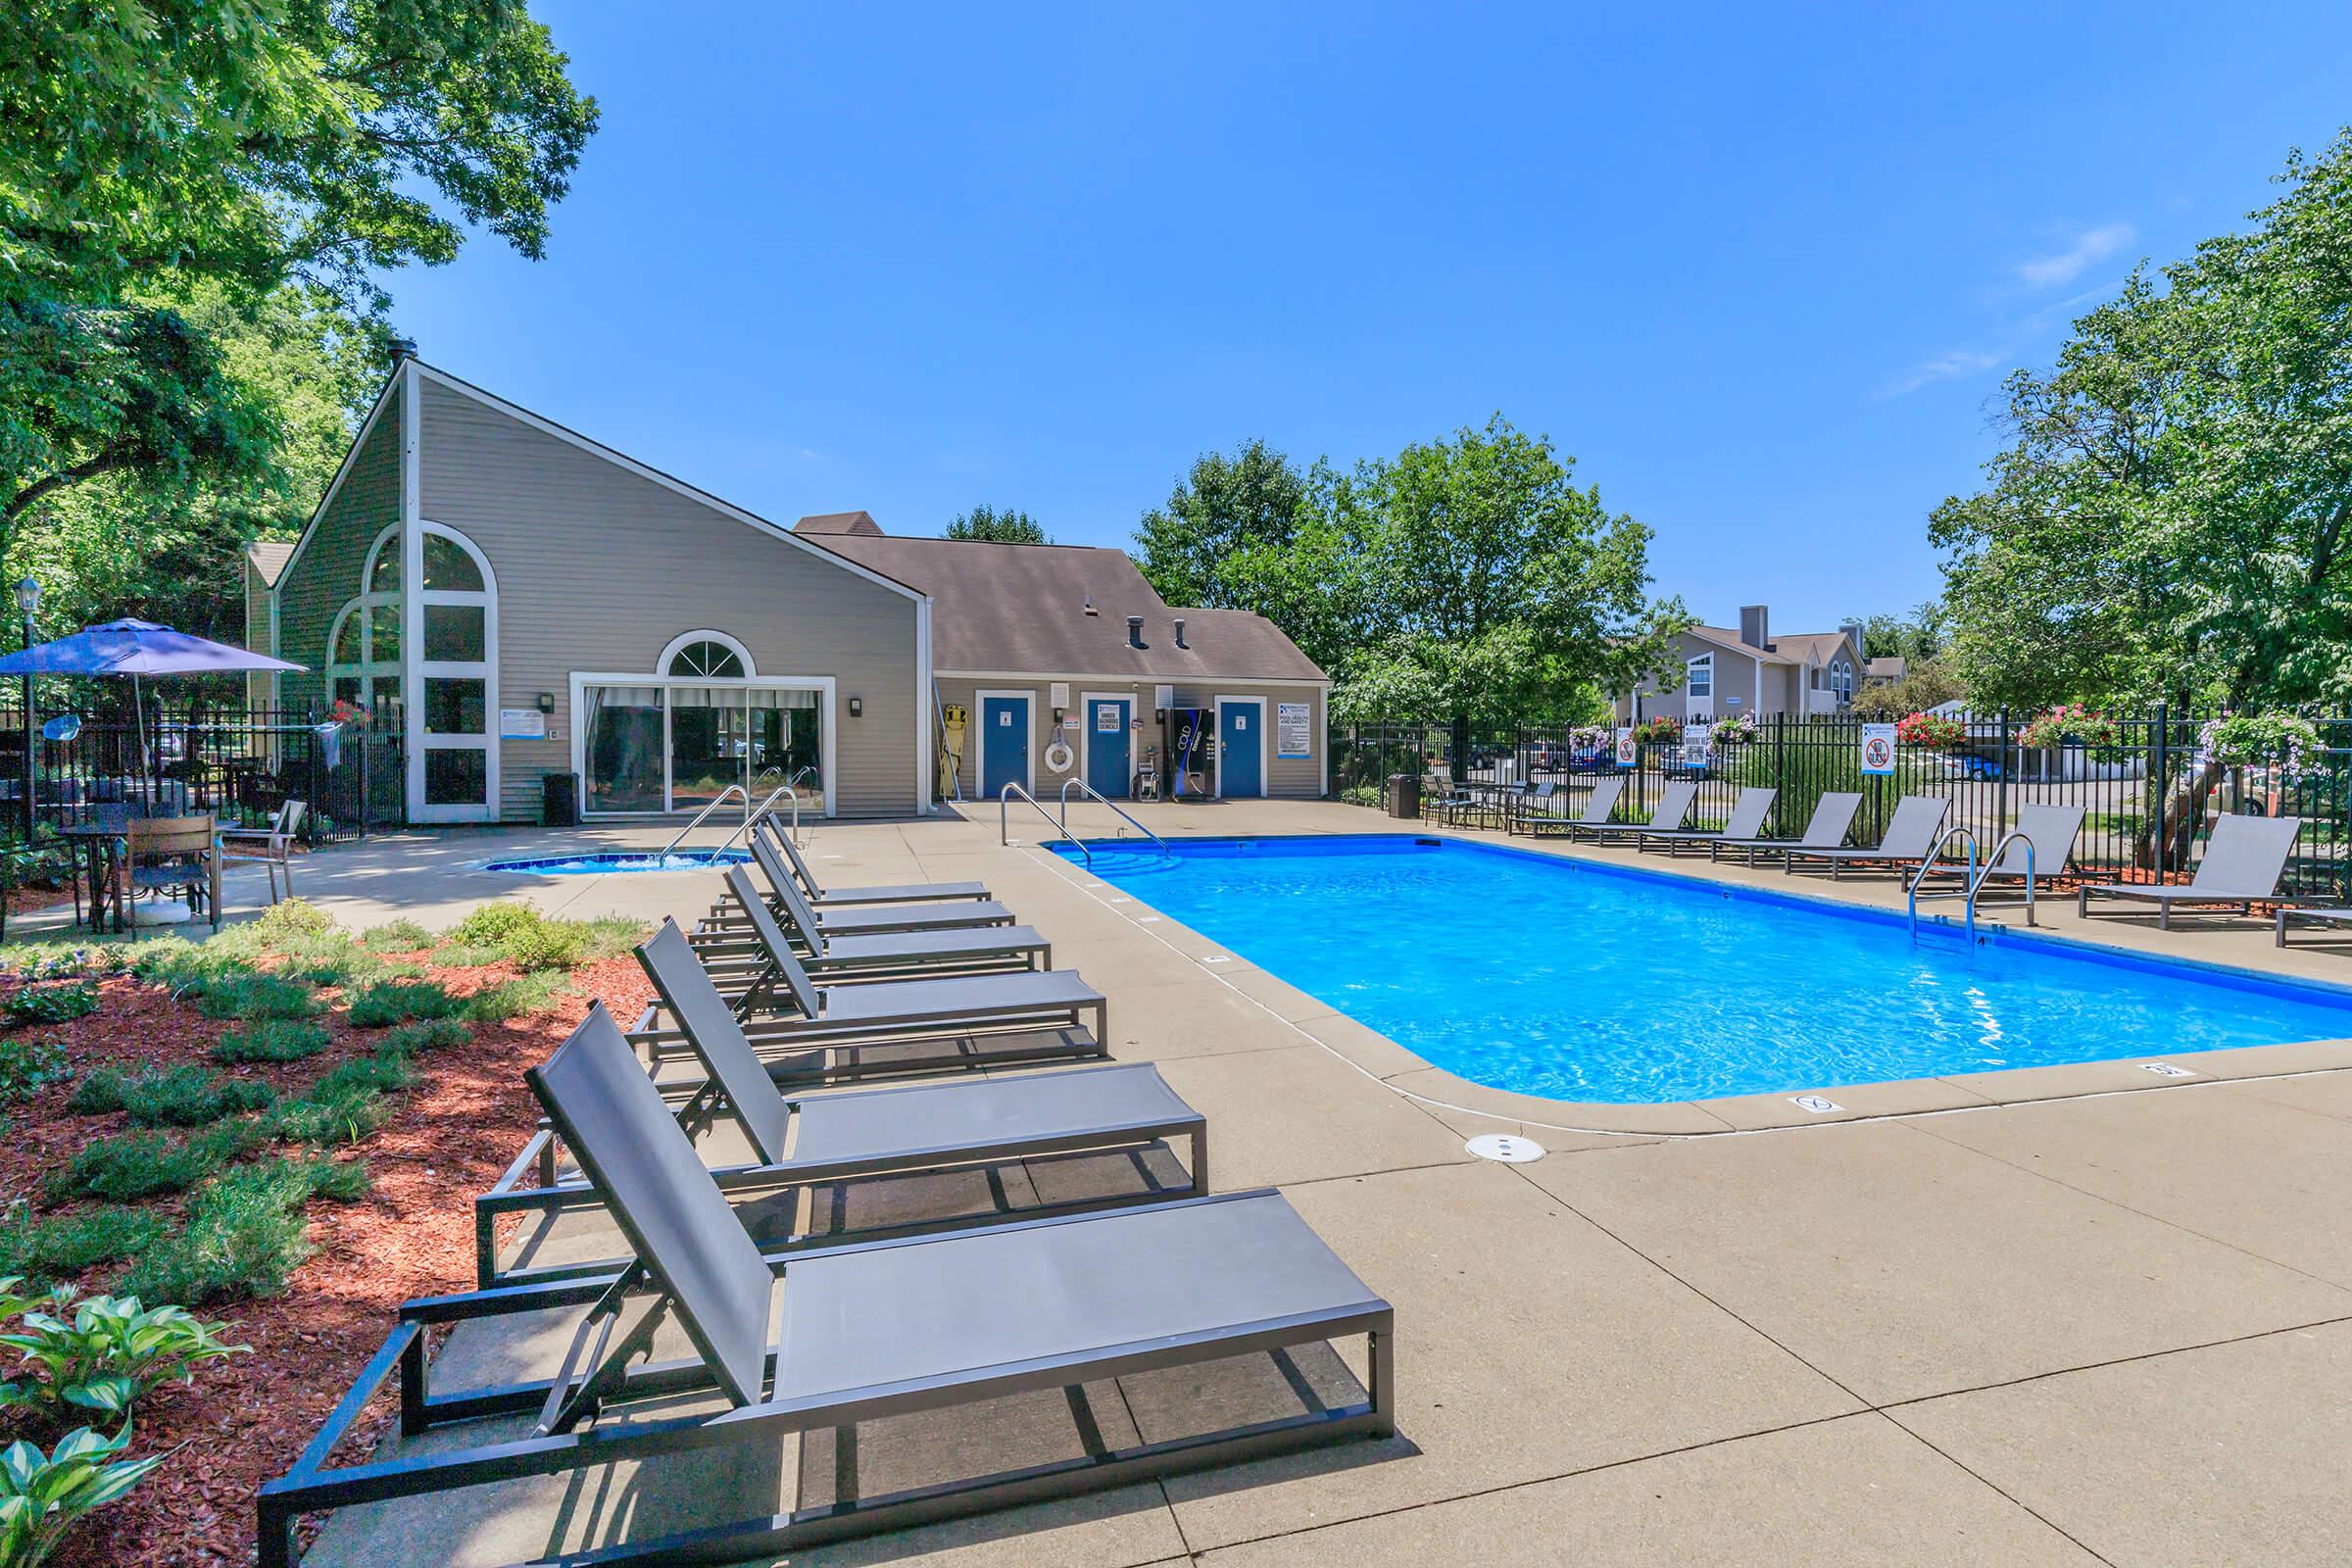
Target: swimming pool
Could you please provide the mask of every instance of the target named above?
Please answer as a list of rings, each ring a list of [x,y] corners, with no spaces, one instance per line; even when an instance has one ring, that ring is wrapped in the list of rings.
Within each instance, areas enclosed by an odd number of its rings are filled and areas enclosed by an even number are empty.
[[[747,850],[720,850],[673,851],[659,855],[649,852],[599,852],[484,861],[480,868],[488,871],[548,875],[594,875],[699,870],[745,863],[752,858]]]
[[[2352,1038],[2352,990],[2273,980],[2198,965],[2163,962],[2007,930],[1969,949],[1955,932],[1928,931],[1915,945],[1901,915],[1459,841],[1370,836],[1175,842],[1167,856],[1130,841],[1092,845],[1094,873],[1452,1073],[1494,1088],[1570,1101],[1649,1103],[2294,1041]]]

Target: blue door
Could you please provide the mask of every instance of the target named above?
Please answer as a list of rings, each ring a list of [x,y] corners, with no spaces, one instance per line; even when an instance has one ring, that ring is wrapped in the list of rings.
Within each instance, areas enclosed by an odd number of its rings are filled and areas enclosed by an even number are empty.
[[[1088,785],[1110,800],[1128,798],[1132,771],[1130,734],[1131,699],[1088,698],[1084,714]]]
[[[987,697],[981,702],[981,798],[996,799],[1007,783],[1028,787],[1031,737],[1030,705],[1027,698]]]
[[[1262,760],[1262,733],[1263,711],[1262,705],[1225,703],[1218,706],[1219,762],[1218,793],[1225,798],[1252,798],[1264,795]]]

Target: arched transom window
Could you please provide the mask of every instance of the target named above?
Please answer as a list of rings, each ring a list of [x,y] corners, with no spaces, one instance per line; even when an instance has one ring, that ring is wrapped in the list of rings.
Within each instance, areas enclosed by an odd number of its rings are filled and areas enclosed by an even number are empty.
[[[696,677],[740,678],[747,674],[744,661],[736,650],[719,641],[706,639],[692,642],[680,649],[671,657],[665,673],[672,676]]]

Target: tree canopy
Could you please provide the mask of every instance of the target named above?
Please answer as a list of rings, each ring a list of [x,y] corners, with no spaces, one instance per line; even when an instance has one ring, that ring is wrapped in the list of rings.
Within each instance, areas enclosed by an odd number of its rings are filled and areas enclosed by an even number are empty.
[[[411,261],[448,262],[471,225],[536,258],[598,110],[571,87],[546,30],[513,0],[148,0],[99,9],[66,0],[23,0],[0,14],[0,552],[11,551],[21,519],[100,479],[147,509],[179,510],[208,486],[235,496],[283,491],[302,461],[281,389],[249,380],[236,344],[283,328],[289,310],[346,342],[384,338],[382,271]]]
[[[986,505],[979,505],[951,520],[943,536],[949,539],[1023,544],[1046,544],[1052,542],[1043,527],[1026,512],[1008,508],[999,510]]]
[[[1648,599],[1647,528],[1603,507],[1596,489],[1575,487],[1572,462],[1497,415],[1485,425],[1344,471],[1324,462],[1305,471],[1259,440],[1198,460],[1164,507],[1146,514],[1138,529],[1139,565],[1167,599],[1265,613],[1336,679],[1335,714],[1341,718],[1460,722],[1592,716],[1605,690],[1622,689],[1671,662],[1671,635],[1689,622],[1679,604]]]
[[[2132,275],[2118,298],[2080,318],[2050,370],[2015,372],[2005,385],[2008,445],[1989,462],[1984,490],[1945,501],[1932,516],[1931,534],[1946,551],[1947,604],[1957,665],[1978,700],[2028,708],[2064,701],[2211,703],[2233,709],[2281,707],[2352,698],[2352,130],[2317,157],[2289,156],[2278,200],[2251,215],[2253,229],[2205,241],[2187,259]]]

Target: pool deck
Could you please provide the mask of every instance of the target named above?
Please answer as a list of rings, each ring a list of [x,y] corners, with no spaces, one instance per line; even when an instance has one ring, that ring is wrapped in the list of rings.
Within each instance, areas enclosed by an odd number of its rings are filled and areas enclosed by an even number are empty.
[[[1814,1115],[1774,1095],[1662,1107],[1590,1106],[1498,1094],[1457,1081],[1032,844],[1001,847],[993,807],[970,819],[819,826],[812,849],[818,874],[847,882],[982,879],[1109,997],[1118,1057],[1152,1061],[1211,1125],[1219,1190],[1275,1185],[1398,1314],[1399,1437],[796,1553],[795,1564],[1052,1565],[1547,1563],[2342,1564],[2352,1551],[2352,1043],[2333,1042],[2164,1058],[2196,1076],[2158,1076],[2135,1060],[1825,1090],[1842,1110]],[[324,1565],[512,1561],[598,1539],[617,1520],[691,1519],[712,1494],[741,1495],[746,1467],[698,1458],[566,1487],[520,1483],[446,1503],[353,1510],[334,1518],[309,1560]],[[534,878],[483,875],[467,862],[555,843],[659,844],[662,829],[401,835],[312,857],[301,890],[348,920],[451,921],[478,899],[518,891],[564,911],[696,915],[713,897],[715,875]],[[2160,935],[2149,918],[2083,921],[2053,899],[2042,927],[2124,949],[2322,980],[2352,981],[2352,948],[2274,949],[2267,922],[2193,918]],[[954,1475],[959,1457],[1046,1452],[1068,1412],[1013,1400],[968,1415],[912,1419],[860,1449],[871,1474]],[[1241,804],[1139,810],[1163,835],[1426,831],[1336,804]],[[1892,877],[1805,878],[1646,856],[1647,868],[1901,908]],[[441,1352],[448,1363],[546,1367],[563,1336],[547,1326],[467,1327]],[[1523,1129],[1550,1152],[1529,1165],[1472,1159],[1466,1135]],[[762,1494],[795,1487],[800,1454],[748,1459]],[[1544,844],[1544,852],[1635,862],[1633,852]],[[1125,1388],[1139,1431],[1156,1413]]]

